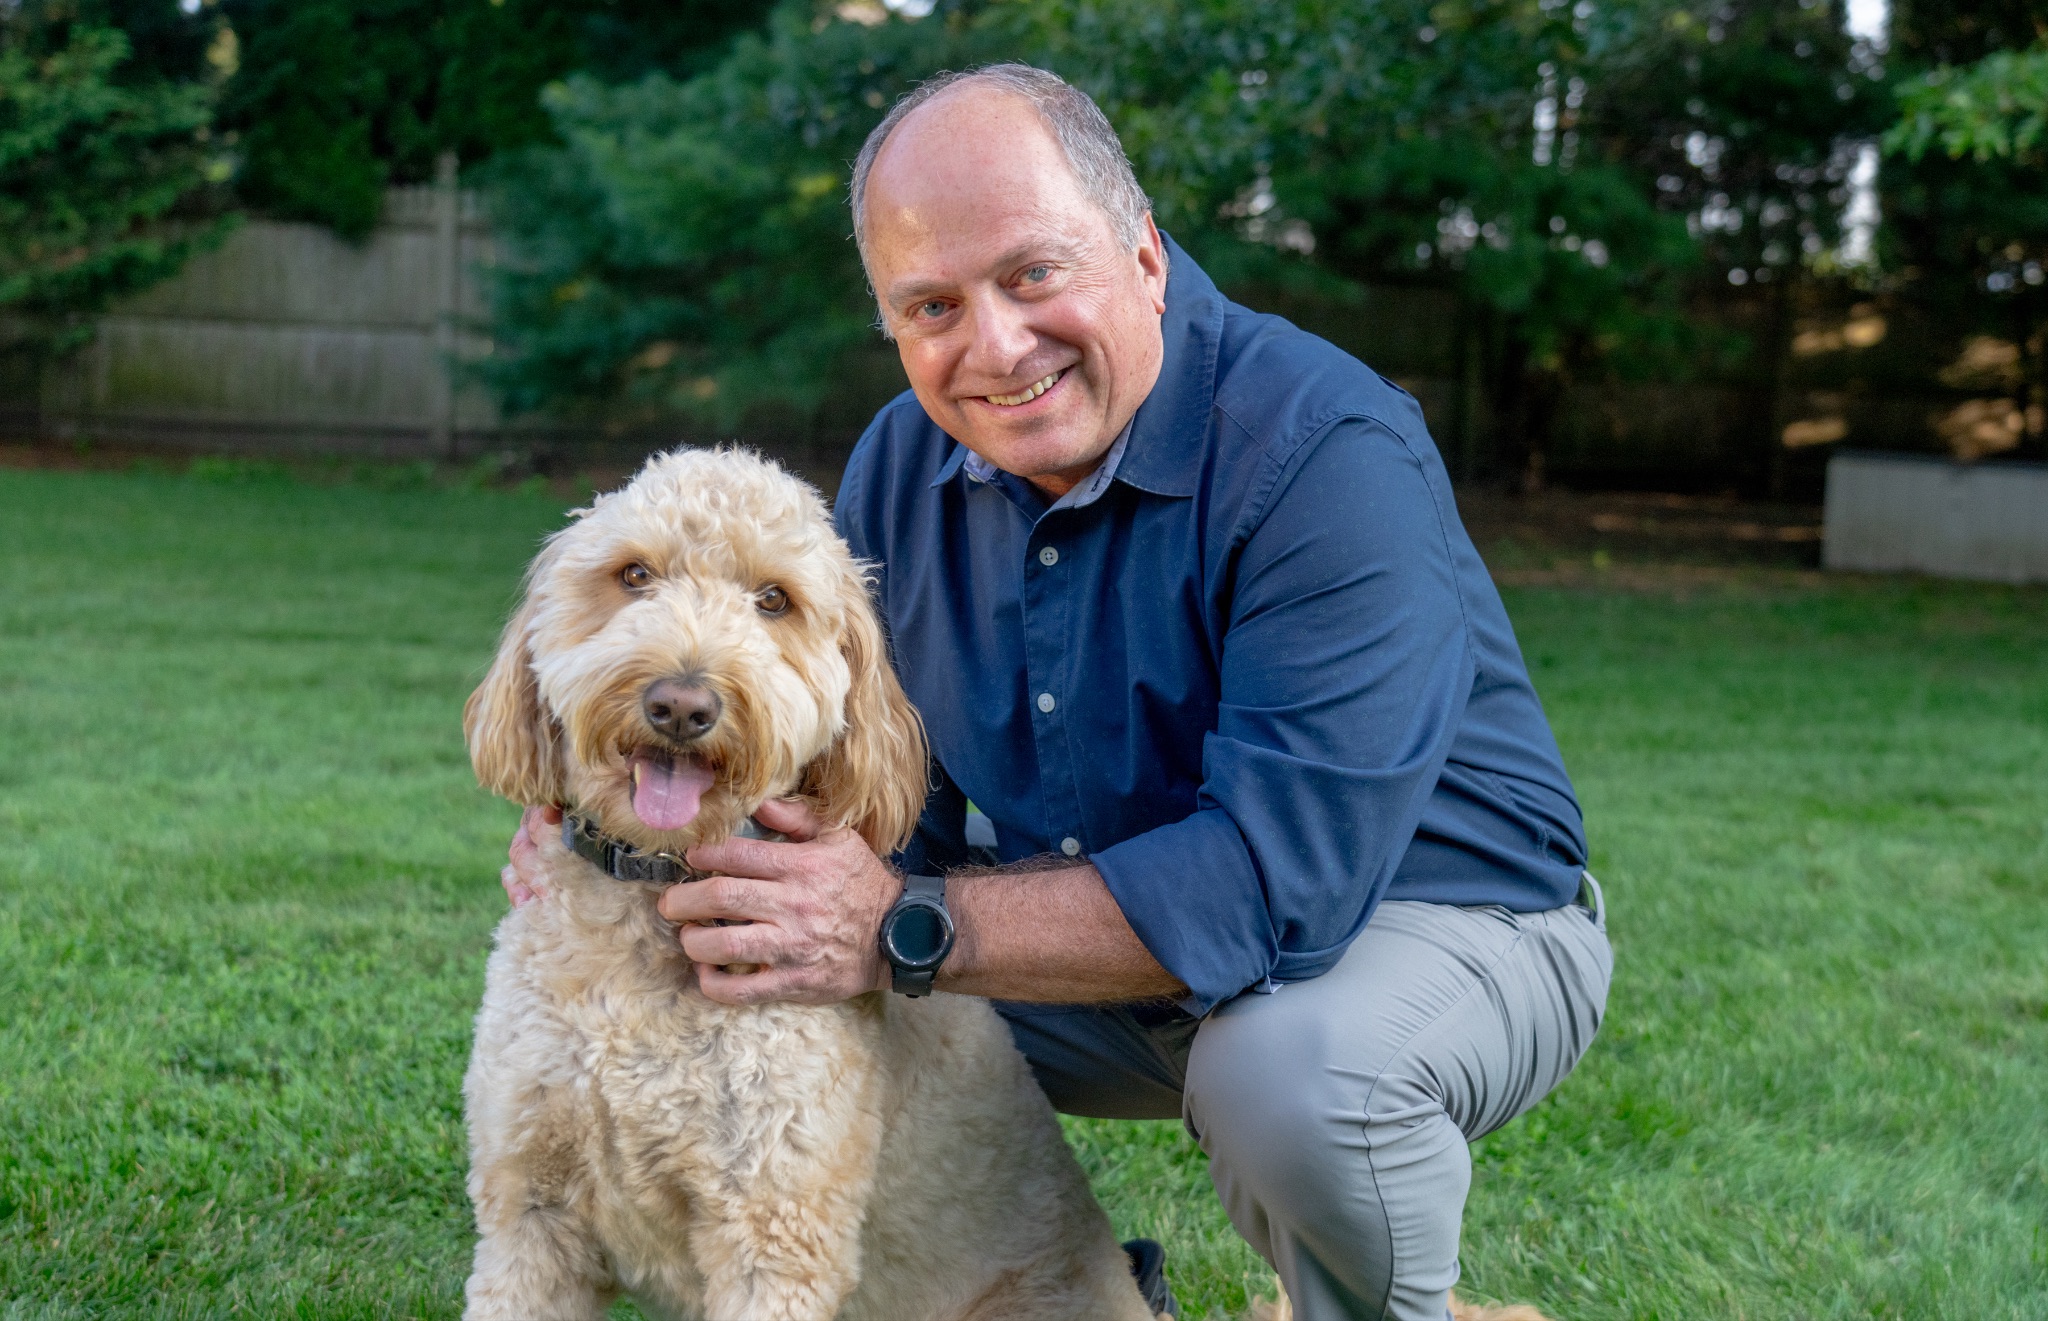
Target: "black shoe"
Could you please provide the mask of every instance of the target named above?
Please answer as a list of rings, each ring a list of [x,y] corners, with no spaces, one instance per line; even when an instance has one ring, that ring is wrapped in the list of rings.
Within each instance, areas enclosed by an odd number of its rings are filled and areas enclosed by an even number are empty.
[[[1131,1271],[1143,1296],[1155,1315],[1164,1315],[1178,1320],[1181,1314],[1179,1305],[1173,1294],[1164,1272],[1165,1249],[1158,1242],[1142,1238],[1129,1241],[1122,1245],[1130,1260]]]

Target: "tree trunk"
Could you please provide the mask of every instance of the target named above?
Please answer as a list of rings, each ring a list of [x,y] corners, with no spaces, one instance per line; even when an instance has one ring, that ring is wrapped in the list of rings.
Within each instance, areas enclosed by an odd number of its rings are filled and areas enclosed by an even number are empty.
[[[1502,327],[1491,375],[1491,400],[1496,427],[1505,444],[1499,447],[1510,461],[1511,485],[1527,495],[1545,490],[1551,433],[1566,383],[1560,372],[1535,364],[1531,345],[1511,321]]]
[[[2047,298],[2024,296],[2015,299],[2014,338],[2020,349],[2020,378],[2015,391],[2015,401],[2024,422],[2018,453],[2026,457],[2048,459],[2048,318],[2042,315]]]

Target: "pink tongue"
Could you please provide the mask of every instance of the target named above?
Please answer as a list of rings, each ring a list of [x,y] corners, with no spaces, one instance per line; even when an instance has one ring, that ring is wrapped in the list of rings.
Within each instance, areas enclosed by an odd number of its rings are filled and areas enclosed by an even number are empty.
[[[668,763],[642,755],[632,758],[637,775],[632,797],[632,809],[644,824],[658,830],[678,830],[687,827],[699,812],[701,796],[713,783],[712,771],[691,759]]]

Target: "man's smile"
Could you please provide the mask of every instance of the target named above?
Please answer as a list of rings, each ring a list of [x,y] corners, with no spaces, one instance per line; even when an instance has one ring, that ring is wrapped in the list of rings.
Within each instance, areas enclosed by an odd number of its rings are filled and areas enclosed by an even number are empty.
[[[1017,408],[1032,402],[1047,393],[1065,377],[1070,368],[1061,368],[1013,394],[992,394],[981,397],[988,403],[1004,408]]]

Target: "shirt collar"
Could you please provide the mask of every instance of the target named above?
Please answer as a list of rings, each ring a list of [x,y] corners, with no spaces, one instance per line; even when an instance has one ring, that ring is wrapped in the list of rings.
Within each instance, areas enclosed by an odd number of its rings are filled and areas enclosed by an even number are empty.
[[[1165,308],[1161,323],[1164,353],[1158,381],[1094,473],[1051,508],[1077,508],[1097,500],[1111,481],[1118,479],[1154,494],[1183,497],[1196,493],[1214,394],[1216,366],[1225,302],[1215,285],[1178,244],[1161,232],[1170,265]],[[988,482],[995,467],[956,441],[930,486],[943,485],[965,468],[973,481]]]
[[[1115,478],[1128,446],[1132,425],[1128,422],[1104,458],[1088,476],[1047,507],[1046,512],[1082,508],[1097,501]],[[1000,471],[990,461],[962,446],[965,457],[960,466],[972,481],[986,483],[996,479]]]
[[[1208,448],[1207,438],[1214,401],[1217,361],[1226,302],[1212,281],[1177,243],[1161,232],[1170,265],[1162,332],[1164,355],[1157,383],[1138,409],[1131,425],[1129,447],[1117,475],[1125,483],[1155,494],[1180,497],[1195,495]]]

